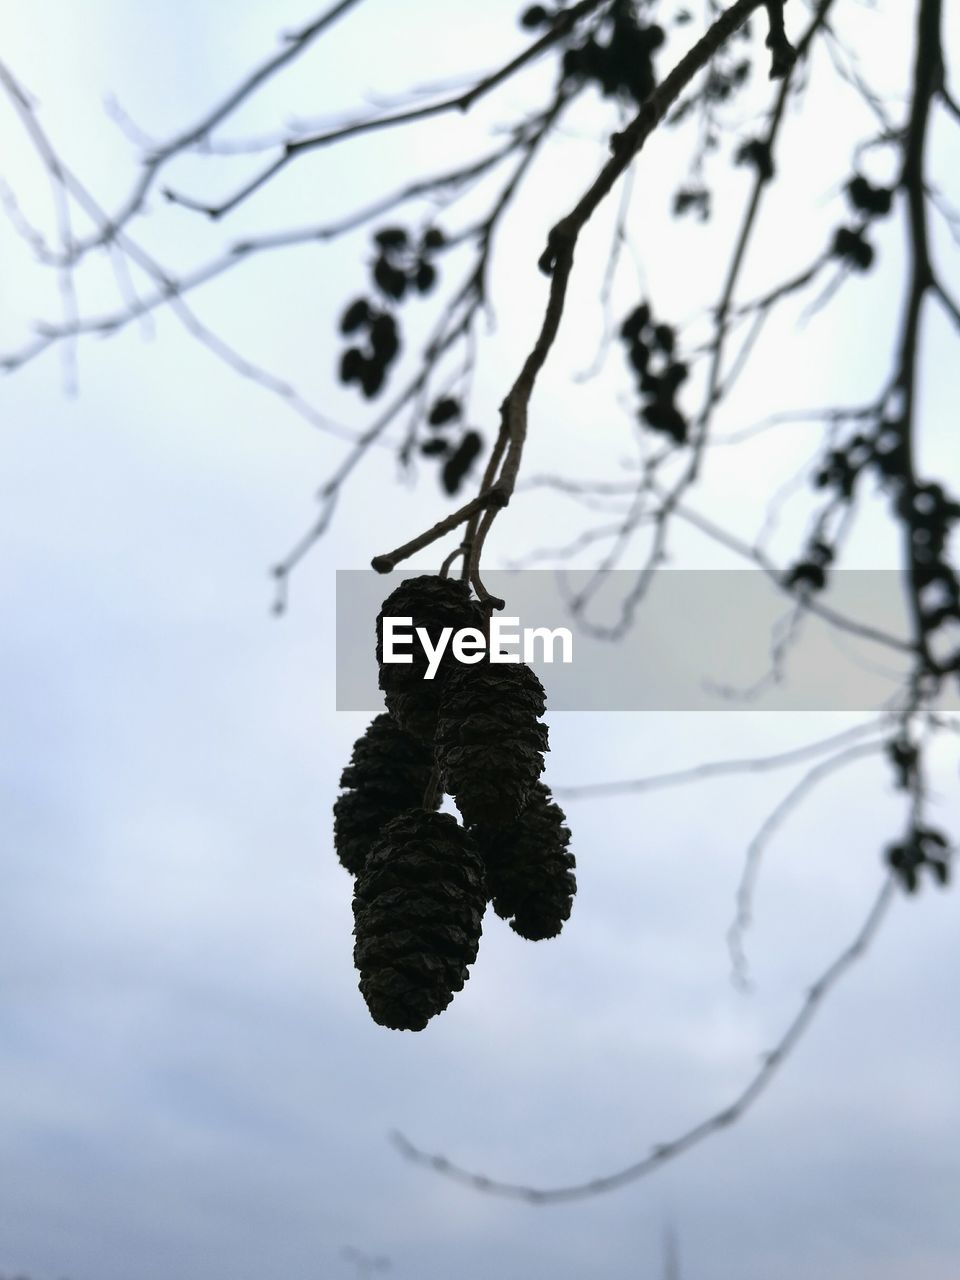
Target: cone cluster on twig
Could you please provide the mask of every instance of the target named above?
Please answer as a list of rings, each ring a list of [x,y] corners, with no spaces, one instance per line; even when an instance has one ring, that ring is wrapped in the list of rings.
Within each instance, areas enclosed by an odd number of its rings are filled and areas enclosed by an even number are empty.
[[[565,817],[540,779],[548,743],[544,690],[533,670],[519,662],[459,663],[448,647],[433,680],[425,680],[428,659],[415,641],[410,664],[385,663],[383,648],[383,617],[411,617],[413,627],[425,627],[435,645],[442,627],[486,629],[486,615],[465,583],[427,575],[405,581],[384,602],[377,620],[377,658],[388,711],[376,717],[356,744],[340,782],[345,789],[334,805],[334,841],[339,860],[356,878],[354,897],[354,961],[360,975],[359,986],[373,1020],[391,1029],[420,1030],[461,991],[477,954],[486,902],[522,938],[536,941],[556,936],[570,915],[576,885]],[[452,796],[464,822],[435,811],[445,791]]]

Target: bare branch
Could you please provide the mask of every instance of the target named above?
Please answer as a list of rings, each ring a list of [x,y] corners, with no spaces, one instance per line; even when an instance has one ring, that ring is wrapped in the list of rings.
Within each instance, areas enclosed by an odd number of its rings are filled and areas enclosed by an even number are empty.
[[[212,219],[219,219],[228,214],[274,178],[294,160],[308,153],[344,140],[384,129],[415,123],[454,111],[465,113],[478,101],[532,62],[566,35],[579,19],[599,7],[603,0],[581,0],[562,15],[546,34],[504,66],[484,77],[463,93],[433,103],[388,115],[364,119],[313,136],[287,141],[276,159],[230,197],[218,205],[208,205],[169,190],[164,194],[177,203],[204,213]]]
[[[960,105],[952,95],[946,84],[941,84],[939,91],[939,95],[944,105],[957,124],[960,124]]]
[[[876,717],[844,731],[786,751],[758,757],[737,758],[708,762],[688,768],[634,779],[552,787],[553,794],[570,799],[598,798],[617,795],[636,794],[658,789],[742,773],[762,773],[792,766],[876,732],[888,722],[888,717]]]
[[[827,996],[847,972],[866,951],[881,927],[895,894],[895,882],[892,876],[887,876],[862,925],[848,946],[840,952],[809,989],[797,1013],[777,1043],[764,1057],[760,1068],[747,1085],[729,1105],[696,1124],[679,1136],[653,1147],[649,1155],[614,1173],[566,1186],[543,1188],[491,1178],[468,1170],[439,1155],[431,1155],[421,1150],[400,1133],[394,1133],[391,1138],[403,1156],[473,1190],[538,1205],[554,1204],[583,1199],[614,1190],[652,1174],[674,1159],[740,1120],[759,1098],[799,1043]]]
[[[832,755],[809,770],[782,798],[763,822],[746,849],[742,873],[735,896],[736,906],[735,916],[727,934],[728,947],[733,968],[734,983],[743,988],[748,986],[748,965],[743,943],[744,935],[752,920],[752,900],[763,854],[775,834],[806,797],[823,781],[845,767],[869,756],[876,756],[884,748],[885,740],[879,740],[853,746]]]
[[[331,25],[358,4],[361,0],[341,0],[299,31],[286,36],[284,48],[244,78],[221,103],[188,129],[171,139],[145,158],[139,179],[122,207],[112,218],[104,220],[101,230],[91,237],[77,242],[74,248],[74,258],[78,259],[91,250],[109,242],[142,210],[146,199],[160,171],[176,156],[190,149],[207,137],[269,79],[293,61]]]
[[[929,248],[925,186],[925,155],[931,104],[943,81],[943,62],[941,38],[942,0],[919,0],[913,88],[910,117],[904,138],[900,184],[906,197],[910,267],[910,278],[903,312],[896,388],[903,402],[897,428],[900,435],[902,460],[898,490],[905,502],[912,505],[918,486],[916,463],[915,414],[919,331],[923,302],[935,283]],[[923,575],[914,541],[915,521],[912,514],[903,520],[904,559],[910,585],[909,598],[916,647],[925,672],[936,672],[939,666],[931,650],[922,601]]]
[[[762,193],[768,176],[758,169],[715,315],[715,329],[710,351],[710,365],[703,407],[693,426],[693,438],[690,459],[679,477],[663,495],[647,560],[621,604],[621,617],[615,625],[603,630],[609,639],[619,639],[626,633],[653,580],[655,572],[665,560],[669,521],[679,500],[698,478],[714,410],[729,389],[729,383],[720,382],[732,303],[749,243],[756,225]],[[814,38],[825,21],[834,0],[819,0],[818,6],[785,72],[771,116],[764,145],[768,155],[772,152],[791,87],[793,62],[807,54]],[[628,533],[635,525],[638,513],[635,505],[633,517],[625,523],[624,532]],[[519,467],[519,455],[522,451],[523,435],[521,431],[515,466]],[[717,21],[729,20],[733,10],[726,10]],[[650,488],[656,463],[648,467]],[[549,249],[540,265],[549,264]],[[644,117],[642,110],[631,129]],[[670,81],[669,76],[652,98]],[[525,407],[521,426],[525,429]]]
[[[786,575],[759,549],[750,545],[688,506],[677,503],[673,508],[674,515],[692,525],[721,545],[757,565],[787,594],[795,594],[794,589],[786,585]],[[912,640],[899,637],[848,617],[817,599],[810,599],[807,603],[808,611],[840,630],[899,652],[914,654],[917,648]]]
[[[736,0],[717,20],[646,99],[632,123],[611,138],[612,155],[573,210],[553,226],[538,265],[551,277],[549,296],[540,332],[516,379],[501,406],[501,433],[507,441],[498,481],[509,499],[515,488],[526,437],[529,402],[538,375],[555,340],[563,312],[576,243],[587,222],[691,80],[701,71],[724,41],[745,22],[750,13],[758,7],[759,0]],[[479,526],[472,547],[474,586],[478,586],[478,568],[483,545],[497,512],[490,509]]]
[[[374,557],[370,566],[379,573],[389,573],[402,561],[436,541],[468,520],[471,516],[487,507],[503,505],[505,500],[502,492],[497,486],[483,492],[421,534],[387,554]]]
[[[945,310],[956,326],[960,329],[960,306],[948,292],[942,283],[938,279],[934,284],[934,291],[935,295]]]
[[[114,227],[102,241],[103,246],[118,248],[154,282],[170,309],[187,331],[220,360],[242,376],[278,396],[311,425],[349,439],[355,439],[355,434],[323,415],[290,384],[242,356],[207,326],[200,322],[176,291],[176,284],[164,267],[125,232]],[[106,214],[86,188],[60,159],[37,119],[29,97],[4,64],[0,62],[0,84],[7,92],[41,158],[60,183],[96,225],[107,228]],[[77,320],[64,326],[42,326],[35,340],[19,351],[0,357],[0,369],[11,372],[21,368],[56,342],[84,331],[82,322]]]

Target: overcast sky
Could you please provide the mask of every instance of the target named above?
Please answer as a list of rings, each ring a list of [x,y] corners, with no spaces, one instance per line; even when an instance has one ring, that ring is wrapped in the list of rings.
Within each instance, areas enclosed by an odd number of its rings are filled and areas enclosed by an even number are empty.
[[[480,1195],[403,1161],[387,1139],[392,1130],[491,1176],[547,1187],[617,1170],[734,1099],[793,1017],[810,983],[857,930],[881,881],[881,848],[902,829],[903,803],[881,758],[862,759],[834,777],[791,819],[767,855],[748,941],[753,991],[733,987],[725,939],[746,843],[800,771],[722,779],[642,796],[568,801],[580,891],[561,938],[529,945],[490,913],[468,987],[419,1035],[389,1032],[369,1020],[352,963],[351,880],[333,855],[330,814],[340,771],[368,716],[335,711],[334,576],[405,540],[445,508],[432,471],[399,485],[393,454],[377,449],[342,501],[333,530],[296,574],[288,615],[274,619],[268,570],[311,520],[314,493],[344,447],[220,364],[163,312],[150,335],[137,327],[78,348],[79,396],[67,398],[56,351],[4,381],[0,473],[2,884],[0,938],[0,1269],[42,1280],[317,1280],[358,1274],[344,1247],[388,1257],[398,1280],[662,1276],[665,1233],[675,1235],[683,1280],[955,1280],[960,1256],[960,1024],[956,1015],[957,895],[932,891],[895,905],[871,953],[836,990],[773,1087],[741,1122],[643,1181],[596,1199],[541,1209]],[[103,108],[110,94],[148,135],[165,137],[188,124],[314,8],[302,1],[135,5],[109,0],[14,1],[5,7],[4,58],[34,95],[49,133],[108,209],[118,206],[136,171],[136,150]],[[409,3],[399,30],[394,6],[371,0],[238,118],[231,137],[267,132],[292,115],[330,116],[412,83],[481,69],[518,47],[512,4]],[[196,296],[200,317],[353,428],[365,425],[363,406],[334,384],[336,313],[363,283],[366,232],[337,246],[269,256]],[[859,716],[725,709],[704,713],[555,713],[547,778],[557,788],[784,748],[842,730]],[[182,270],[244,233],[325,220],[459,151],[458,120],[378,146],[325,152],[216,229],[155,197],[138,235]],[[531,419],[530,469],[595,474],[637,455],[616,396],[631,398],[616,350],[599,382],[571,385],[570,374],[589,365],[603,325],[595,301],[610,222],[578,254],[573,308]],[[840,299],[835,320],[794,340],[784,328],[728,427],[839,388],[861,394],[893,334],[877,321],[897,284],[899,231],[890,225],[884,267]],[[534,265],[543,232],[602,162],[603,147],[571,123],[565,144],[536,177],[499,279],[510,278],[472,411],[489,440],[497,404],[540,315],[545,286]],[[636,212],[642,277],[678,319],[705,304],[723,263],[709,234],[662,217],[683,164],[667,142],[652,150]],[[802,263],[831,224],[826,202],[843,175],[842,102],[825,89],[804,99],[816,118],[789,176],[774,245],[760,242],[755,282],[780,254]],[[763,438],[748,465],[724,455],[702,506],[750,536],[772,481],[789,476],[815,443],[803,428]],[[0,227],[3,350],[20,345],[32,317],[57,318],[58,294],[6,221]],[[945,325],[932,321],[924,386],[926,465],[948,458],[958,386]],[[565,541],[581,527],[570,507],[530,495],[501,518],[492,562]],[[47,226],[50,195],[6,103],[0,115],[6,174],[28,214]],[[222,195],[250,162],[188,159],[174,173],[183,187]],[[935,754],[934,816],[957,831],[957,752]],[[852,565],[890,569],[895,551],[875,520],[851,548]],[[723,168],[716,234],[733,225],[748,179]],[[732,567],[709,543],[681,535],[676,565]],[[871,14],[880,74],[893,80],[903,45]],[[117,304],[107,268],[84,279],[84,305],[96,314]],[[813,135],[829,176],[811,189]],[[530,90],[508,87],[500,111],[516,111]],[[958,158],[957,137],[939,131],[938,155]],[[637,301],[637,273],[629,266],[621,302]]]

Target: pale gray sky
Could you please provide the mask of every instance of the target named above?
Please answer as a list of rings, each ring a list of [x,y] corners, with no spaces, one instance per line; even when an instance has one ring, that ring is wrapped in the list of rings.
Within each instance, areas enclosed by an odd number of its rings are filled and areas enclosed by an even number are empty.
[[[538,1209],[477,1195],[403,1162],[386,1140],[391,1130],[493,1176],[545,1185],[579,1180],[626,1165],[734,1098],[792,1017],[809,984],[858,927],[880,880],[880,849],[902,829],[902,802],[881,759],[840,772],[791,821],[767,855],[748,941],[755,991],[732,988],[725,939],[746,842],[799,772],[721,780],[640,797],[568,802],[580,886],[571,921],[557,941],[525,944],[490,914],[468,988],[421,1035],[392,1034],[369,1021],[352,966],[351,882],[332,853],[330,812],[340,770],[367,717],[334,711],[333,576],[402,541],[444,508],[431,472],[401,488],[391,453],[376,452],[341,505],[333,532],[297,573],[289,616],[271,618],[268,570],[310,519],[313,494],[343,448],[219,365],[161,313],[152,340],[135,329],[79,348],[80,396],[66,400],[53,351],[3,383],[0,483],[2,882],[0,960],[0,1270],[76,1280],[313,1280],[354,1275],[344,1245],[390,1256],[397,1280],[660,1276],[665,1227],[677,1233],[683,1280],[954,1280],[960,1255],[956,894],[924,893],[895,907],[871,955],[836,991],[779,1079],[743,1122],[646,1180],[596,1200]],[[305,3],[163,4],[53,0],[42,9],[15,0],[5,8],[4,58],[39,100],[42,120],[71,164],[112,209],[136,172],[134,150],[103,111],[110,92],[145,131],[162,137],[185,125],[314,7]],[[485,67],[516,44],[511,3],[458,8],[422,0],[403,9],[372,0],[239,118],[235,132],[273,129],[290,113],[326,115],[359,105],[362,94]],[[330,248],[273,256],[196,296],[199,315],[352,426],[364,424],[361,405],[333,384],[335,314],[364,278],[365,235]],[[842,729],[851,717],[748,712],[552,716],[548,781],[558,785],[651,773],[724,755],[780,749]],[[318,157],[217,230],[155,198],[142,240],[182,267],[251,230],[321,221],[459,147],[458,122]],[[593,474],[634,452],[615,395],[630,392],[616,352],[602,380],[570,388],[569,372],[588,366],[602,325],[593,303],[608,233],[598,231],[579,256],[576,300],[532,419],[529,474],[548,468]],[[899,232],[888,226],[884,267],[850,288],[824,334],[776,342],[728,427],[856,385],[891,341],[874,323],[895,285]],[[603,150],[575,129],[521,204],[516,245],[506,243],[498,331],[477,385],[474,415],[487,430],[544,298],[534,259],[544,229],[594,171]],[[723,269],[714,238],[665,219],[654,197],[682,167],[668,141],[645,157],[636,215],[643,268],[657,297],[682,317],[710,300],[702,287]],[[824,222],[782,206],[777,245],[758,248],[757,283],[787,244],[800,265],[837,214],[825,199],[842,168],[841,105],[815,82],[805,102],[818,116],[786,179]],[[750,534],[772,475],[788,475],[814,443],[801,427],[720,462],[702,506]],[[3,349],[20,343],[30,316],[57,317],[57,292],[3,222]],[[577,530],[568,506],[530,497],[502,518],[494,559],[563,541]],[[930,467],[946,456],[955,374],[938,321],[932,324],[925,391]],[[9,180],[38,222],[48,219],[48,193],[6,106],[0,120]],[[956,752],[936,756],[935,815],[956,822]],[[218,195],[235,174],[190,158],[170,176]],[[851,562],[889,568],[892,551],[869,523]],[[730,563],[693,535],[677,539],[679,566]],[[82,284],[91,312],[116,305],[107,270]],[[810,138],[838,155],[832,178],[815,190]],[[721,241],[747,186],[737,169],[717,221]],[[873,45],[879,68],[898,65],[901,46]],[[526,101],[520,86],[505,90],[504,111]],[[637,298],[631,267],[620,300]]]

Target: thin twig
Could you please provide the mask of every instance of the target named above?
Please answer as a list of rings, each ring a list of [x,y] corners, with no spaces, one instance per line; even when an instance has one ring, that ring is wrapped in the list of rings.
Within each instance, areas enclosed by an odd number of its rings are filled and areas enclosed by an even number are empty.
[[[633,794],[740,773],[762,773],[796,765],[876,731],[887,722],[887,717],[876,717],[849,729],[786,751],[758,757],[734,758],[707,762],[687,768],[633,779],[593,783],[553,786],[553,794],[569,799],[584,799]]]
[[[170,160],[188,150],[206,138],[266,82],[295,59],[332,24],[358,4],[361,0],[342,0],[300,30],[285,37],[285,47],[249,74],[214,108],[195,124],[163,144],[144,158],[140,176],[123,206],[112,218],[104,220],[101,230],[87,239],[76,241],[73,258],[78,259],[91,250],[109,242],[142,210],[147,197],[158,175]]]
[[[805,798],[823,781],[841,769],[864,758],[877,755],[886,744],[883,738],[864,744],[855,745],[830,756],[813,767],[792,787],[768,815],[747,847],[742,871],[735,895],[736,908],[734,918],[727,932],[727,940],[735,984],[745,990],[748,986],[748,965],[743,940],[752,920],[752,902],[763,854],[777,831]]]
[[[565,36],[582,17],[599,7],[603,0],[581,0],[562,15],[548,32],[507,64],[484,77],[463,93],[439,101],[392,114],[363,119],[310,137],[298,138],[285,143],[278,157],[227,199],[216,205],[206,204],[169,190],[165,192],[168,198],[179,204],[203,213],[213,219],[220,219],[232,211],[273,179],[293,161],[301,156],[341,141],[389,128],[415,123],[454,111],[465,113],[482,98],[505,82]]]
[[[379,573],[389,573],[402,561],[436,541],[465,522],[475,513],[491,506],[500,506],[504,504],[504,495],[498,487],[494,487],[482,493],[442,519],[429,529],[387,554],[375,556],[371,562],[371,567]]]

